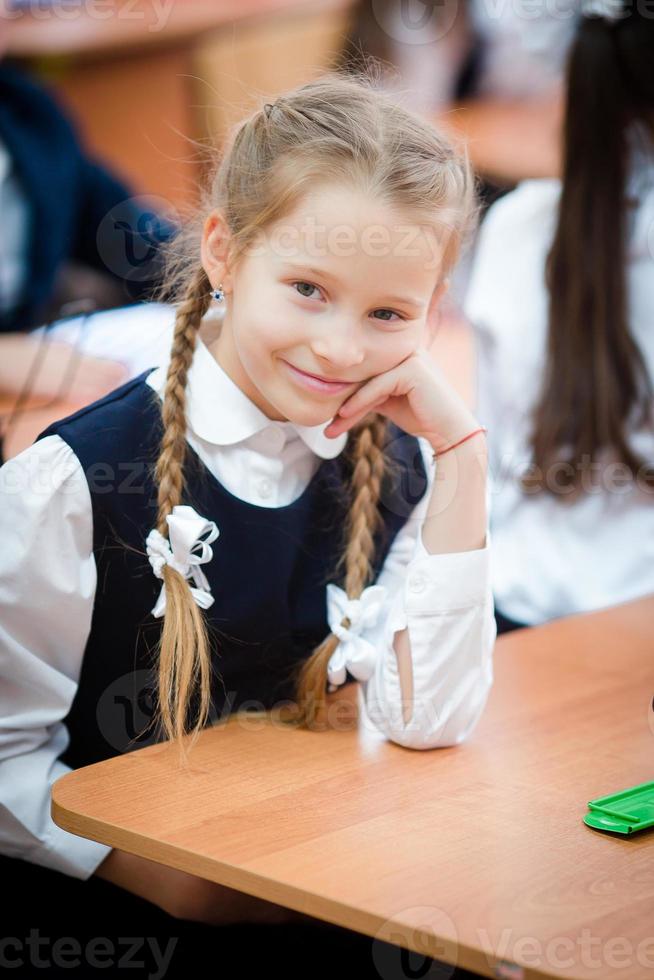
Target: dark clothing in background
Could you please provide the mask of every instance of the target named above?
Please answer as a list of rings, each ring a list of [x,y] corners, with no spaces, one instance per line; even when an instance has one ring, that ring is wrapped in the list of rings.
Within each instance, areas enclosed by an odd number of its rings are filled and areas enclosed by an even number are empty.
[[[161,259],[156,246],[170,237],[176,229],[172,221],[154,213],[99,162],[84,152],[72,124],[52,93],[15,64],[7,60],[0,63],[0,138],[11,156],[14,170],[29,205],[28,233],[25,276],[19,301],[9,310],[0,310],[0,332],[23,331],[39,325],[58,311],[51,309],[59,272],[68,261],[100,272],[118,286],[116,306],[148,298],[160,277]]]
[[[495,610],[495,618],[497,626],[497,635],[514,630],[528,627],[528,624],[515,621],[503,615],[496,607]]]

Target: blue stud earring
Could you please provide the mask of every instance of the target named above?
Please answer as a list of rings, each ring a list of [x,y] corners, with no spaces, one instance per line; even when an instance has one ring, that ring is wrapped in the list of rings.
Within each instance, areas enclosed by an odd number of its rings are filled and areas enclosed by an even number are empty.
[[[222,288],[221,289],[222,284],[217,288],[212,290],[211,292],[212,298],[221,303],[224,299],[225,294]]]

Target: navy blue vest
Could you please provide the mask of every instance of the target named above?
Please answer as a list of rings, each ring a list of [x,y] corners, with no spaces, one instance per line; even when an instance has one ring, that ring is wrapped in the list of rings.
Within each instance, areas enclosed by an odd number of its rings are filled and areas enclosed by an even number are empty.
[[[66,721],[71,741],[61,760],[74,769],[156,741],[152,721],[156,675],[156,648],[163,622],[151,614],[163,582],[155,576],[146,555],[145,539],[157,520],[156,486],[153,477],[162,431],[159,395],[145,382],[149,370],[99,400],[49,427],[38,438],[57,433],[76,453],[88,481],[93,511],[93,550],[98,573],[91,627],[84,655],[78,689]],[[213,559],[203,566],[215,602],[204,614],[209,625],[213,667],[211,723],[237,709],[267,709],[294,696],[293,671],[329,633],[326,611],[326,584],[331,581],[343,588],[344,572],[335,575],[349,503],[346,488],[350,466],[346,449],[334,459],[323,460],[304,492],[291,504],[276,508],[262,507],[239,499],[222,486],[189,445],[185,465],[186,487],[182,502],[216,523],[221,534],[213,544]],[[398,532],[427,488],[427,477],[418,440],[392,424],[388,429],[386,452],[394,462],[384,479],[380,507],[383,523],[375,534],[374,581]],[[196,700],[189,718],[195,720]]]

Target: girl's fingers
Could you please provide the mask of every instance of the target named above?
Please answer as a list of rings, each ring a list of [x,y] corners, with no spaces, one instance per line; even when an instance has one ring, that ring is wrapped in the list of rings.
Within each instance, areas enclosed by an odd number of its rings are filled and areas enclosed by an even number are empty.
[[[350,418],[355,413],[359,412],[359,418],[387,398],[392,385],[388,380],[388,371],[385,375],[379,376],[360,389],[345,402],[339,410],[339,416]]]
[[[387,401],[387,397],[383,396],[377,400],[374,404],[368,405],[353,415],[349,415],[345,420],[337,415],[325,430],[330,436],[337,436],[348,430],[369,413],[383,404]]]
[[[394,396],[403,394],[411,387],[403,382],[404,361],[397,367],[374,377],[365,385],[360,388],[342,405],[334,419],[334,425],[339,428],[332,430],[336,435],[349,428],[370,412],[382,405]]]

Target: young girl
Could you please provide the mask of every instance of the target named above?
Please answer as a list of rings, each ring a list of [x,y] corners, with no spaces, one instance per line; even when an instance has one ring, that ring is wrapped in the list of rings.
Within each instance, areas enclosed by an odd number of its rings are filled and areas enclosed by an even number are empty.
[[[49,818],[50,784],[63,773],[165,737],[183,744],[209,721],[238,709],[288,706],[291,724],[324,728],[327,693],[347,680],[361,680],[367,720],[391,741],[414,750],[456,745],[473,730],[490,690],[494,631],[487,535],[484,431],[427,353],[431,321],[475,212],[474,182],[468,161],[427,124],[398,106],[366,79],[332,73],[268,103],[239,126],[216,172],[207,205],[179,242],[170,262],[178,297],[170,360],[46,430],[32,446],[3,467],[1,600],[3,657],[0,836],[8,874],[23,875],[28,861],[34,887],[89,908],[85,888],[99,877],[182,919],[206,923],[282,921],[287,911],[62,831]],[[219,329],[203,330],[212,299],[224,310]],[[163,917],[150,928],[170,931]]]
[[[489,428],[492,489],[493,583],[500,630],[612,605],[654,591],[654,428],[652,416],[652,384],[654,374],[654,22],[637,5],[597,4],[607,15],[583,16],[571,50],[568,74],[563,180],[529,180],[494,205],[482,223],[464,310],[476,329],[479,359],[479,415]]]

